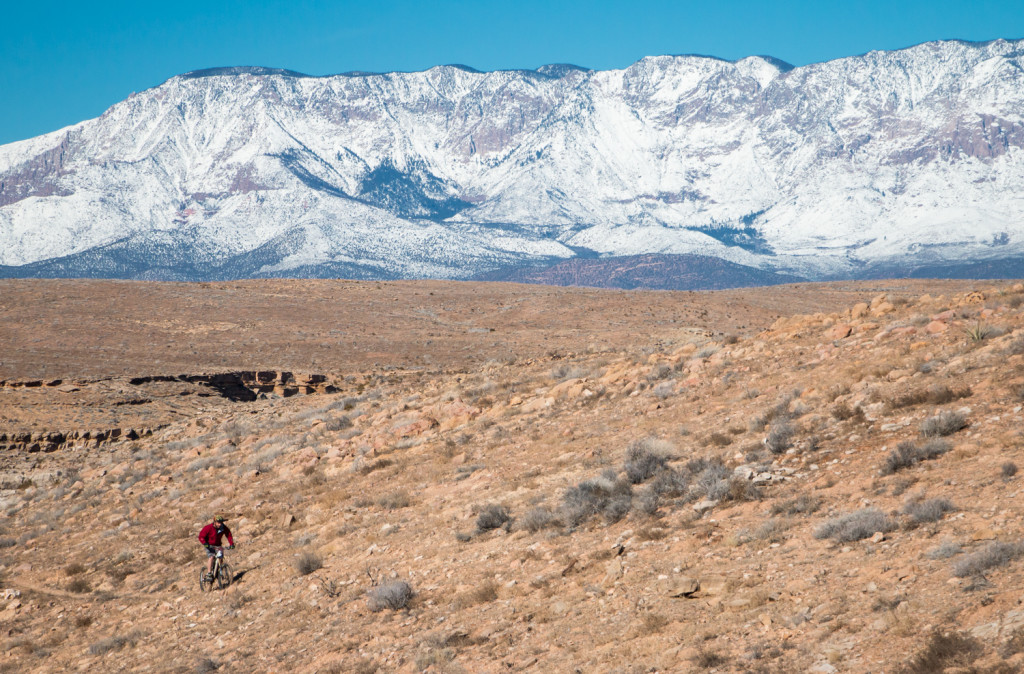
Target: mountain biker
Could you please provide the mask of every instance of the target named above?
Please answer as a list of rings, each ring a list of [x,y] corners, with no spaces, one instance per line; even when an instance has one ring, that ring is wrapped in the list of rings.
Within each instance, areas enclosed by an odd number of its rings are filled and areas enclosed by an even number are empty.
[[[225,518],[220,514],[214,516],[212,522],[204,526],[200,532],[198,538],[201,544],[205,546],[208,555],[207,576],[207,580],[213,581],[213,569],[214,559],[218,550],[221,549],[221,538],[226,535],[228,542],[228,549],[233,549],[234,545],[232,535],[228,527],[224,524]]]

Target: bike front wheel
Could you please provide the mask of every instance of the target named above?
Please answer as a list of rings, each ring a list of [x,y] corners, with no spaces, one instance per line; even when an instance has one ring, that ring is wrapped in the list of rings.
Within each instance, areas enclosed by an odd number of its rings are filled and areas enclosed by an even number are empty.
[[[213,580],[207,578],[207,573],[205,567],[200,569],[199,578],[199,585],[201,592],[205,592],[211,590],[213,585]]]
[[[218,588],[221,589],[227,588],[232,583],[232,571],[230,566],[226,563],[222,563],[218,571],[217,578]]]

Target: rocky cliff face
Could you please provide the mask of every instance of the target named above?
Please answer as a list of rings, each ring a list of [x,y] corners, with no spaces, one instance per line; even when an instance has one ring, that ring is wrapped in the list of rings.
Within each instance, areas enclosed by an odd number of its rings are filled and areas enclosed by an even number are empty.
[[[465,277],[501,268],[555,262],[580,255],[696,254],[812,278],[899,272],[929,265],[1010,259],[1024,250],[1021,215],[1024,210],[1024,42],[1000,40],[988,43],[939,42],[794,68],[770,58],[752,57],[733,62],[694,56],[648,57],[623,70],[592,71],[569,66],[483,73],[453,65],[421,72],[307,77],[294,72],[256,68],[215,69],[182,75],[117,104],[97,119],[0,149],[0,270],[6,276],[63,275],[190,279],[274,276]]]

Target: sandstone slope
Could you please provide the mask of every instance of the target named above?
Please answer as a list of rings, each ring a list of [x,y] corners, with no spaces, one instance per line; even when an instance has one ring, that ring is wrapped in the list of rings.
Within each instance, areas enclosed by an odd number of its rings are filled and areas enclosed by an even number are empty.
[[[337,393],[260,400],[198,411],[138,439],[5,457],[0,563],[5,598],[0,609],[6,671],[286,671],[319,672],[678,671],[934,671],[971,664],[979,671],[1016,671],[1024,661],[1024,610],[1019,606],[1022,448],[1020,433],[1024,382],[1024,286],[1007,284],[933,296],[868,295],[828,312],[782,317],[760,333],[739,337],[680,331],[678,341],[646,344],[643,336],[578,351],[491,361],[448,372],[372,372]],[[194,535],[213,510],[228,513],[239,547],[229,554],[236,580],[227,590],[201,595],[195,579],[203,559]],[[404,608],[382,608],[373,600],[403,600],[401,581],[413,591]]]

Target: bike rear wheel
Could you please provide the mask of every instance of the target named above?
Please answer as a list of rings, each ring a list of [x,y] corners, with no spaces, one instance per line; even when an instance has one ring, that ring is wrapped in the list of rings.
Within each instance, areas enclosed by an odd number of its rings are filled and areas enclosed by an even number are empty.
[[[230,567],[226,562],[222,562],[217,573],[217,580],[218,588],[221,589],[227,588],[232,583],[232,572]]]

